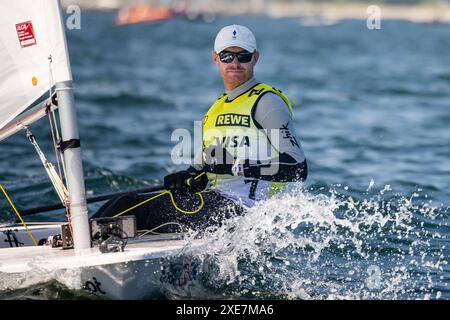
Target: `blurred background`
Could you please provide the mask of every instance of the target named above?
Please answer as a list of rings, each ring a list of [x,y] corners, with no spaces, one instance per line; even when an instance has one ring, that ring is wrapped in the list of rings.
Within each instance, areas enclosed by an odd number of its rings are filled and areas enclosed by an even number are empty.
[[[215,15],[240,15],[245,14],[264,15],[270,17],[305,17],[330,20],[353,19],[367,19],[366,8],[370,5],[383,6],[383,19],[405,19],[418,22],[450,22],[450,15],[449,0],[376,0],[372,1],[364,0],[248,0],[217,0],[213,1],[207,0],[62,0],[63,5],[77,4],[83,9],[106,10],[112,10],[125,9],[131,6],[138,7],[169,8],[177,12],[181,12],[191,19],[195,19],[199,15],[204,15],[209,19]]]

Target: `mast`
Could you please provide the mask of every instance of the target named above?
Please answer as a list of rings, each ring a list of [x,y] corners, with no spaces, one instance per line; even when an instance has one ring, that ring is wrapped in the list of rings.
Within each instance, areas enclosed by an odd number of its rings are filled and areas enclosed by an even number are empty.
[[[70,203],[69,207],[71,215],[71,220],[73,232],[74,246],[76,251],[87,249],[91,247],[90,230],[88,218],[88,213],[86,201],[83,169],[82,164],[79,135],[74,104],[74,98],[72,85],[72,81],[64,81],[56,84],[60,122],[62,138],[62,148],[64,156],[64,163],[66,170],[66,180],[67,186],[70,196]]]
[[[74,248],[77,253],[91,247],[91,243],[90,230],[88,218],[88,211],[86,201],[84,177],[81,155],[79,134],[75,107],[72,83],[72,76],[71,78],[60,81],[55,81],[55,86],[57,94],[62,141],[60,146],[63,153],[63,159],[65,167],[65,173],[67,188],[69,192],[69,208],[70,212],[74,244]],[[65,28],[62,17],[62,13],[61,5],[59,0],[54,0],[58,22],[62,40],[61,47],[64,48],[64,52],[67,70],[71,73],[71,67],[69,58]]]

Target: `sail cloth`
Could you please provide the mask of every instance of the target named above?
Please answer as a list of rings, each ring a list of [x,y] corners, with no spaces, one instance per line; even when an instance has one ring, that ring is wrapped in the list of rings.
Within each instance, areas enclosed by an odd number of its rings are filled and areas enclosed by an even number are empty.
[[[0,1],[0,132],[19,115],[47,92],[52,84],[72,79],[60,4],[58,0],[15,0],[13,1]]]

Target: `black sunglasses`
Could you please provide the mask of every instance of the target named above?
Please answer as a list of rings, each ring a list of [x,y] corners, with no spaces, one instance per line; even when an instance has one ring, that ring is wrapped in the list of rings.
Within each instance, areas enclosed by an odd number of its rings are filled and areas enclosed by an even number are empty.
[[[221,62],[226,63],[231,63],[234,59],[234,57],[238,57],[237,58],[240,63],[246,63],[250,62],[254,53],[248,52],[249,51],[234,52],[226,51],[222,51],[218,54]]]

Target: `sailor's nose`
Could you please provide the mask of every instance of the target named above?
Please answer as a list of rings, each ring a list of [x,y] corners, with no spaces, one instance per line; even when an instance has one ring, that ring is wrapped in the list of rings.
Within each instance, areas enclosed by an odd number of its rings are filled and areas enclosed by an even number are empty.
[[[235,56],[233,56],[233,59],[230,63],[230,64],[235,65],[240,65],[240,63],[237,57]]]

